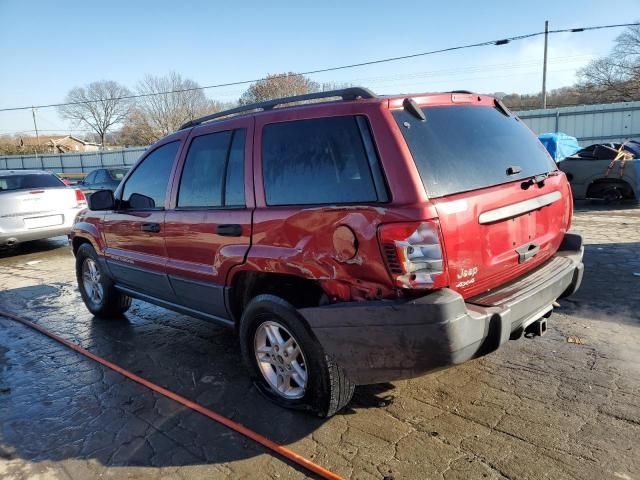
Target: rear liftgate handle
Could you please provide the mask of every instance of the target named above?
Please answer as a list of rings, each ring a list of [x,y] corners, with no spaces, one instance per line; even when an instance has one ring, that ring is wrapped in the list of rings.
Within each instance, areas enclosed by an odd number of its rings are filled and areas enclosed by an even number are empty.
[[[528,260],[534,257],[538,254],[540,250],[540,246],[534,243],[531,243],[515,249],[519,256],[519,263],[523,263]]]

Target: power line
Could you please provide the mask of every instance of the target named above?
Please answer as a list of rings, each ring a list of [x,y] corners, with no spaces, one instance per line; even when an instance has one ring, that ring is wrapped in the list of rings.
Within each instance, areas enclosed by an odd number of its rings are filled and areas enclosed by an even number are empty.
[[[499,46],[514,42],[547,34],[568,33],[573,33],[605,29],[635,26],[640,26],[640,23],[626,23],[573,28],[560,29],[530,33],[506,38],[450,47],[418,53],[337,66],[323,68],[297,73],[297,75],[310,75],[373,65],[455,51],[492,45]],[[31,106],[0,108],[0,112],[26,110],[34,108],[48,108],[93,103],[97,103],[108,100],[124,100],[177,93],[250,84],[264,79],[262,78],[197,87],[159,92],[132,95],[75,102],[68,102]],[[288,74],[276,75],[272,78],[286,77]]]
[[[95,132],[90,129],[71,129],[62,127],[55,129],[38,129],[39,132]],[[7,134],[15,134],[35,132],[35,129],[26,129],[22,130],[6,130],[0,131],[0,135]]]
[[[496,71],[509,70],[517,70],[527,66],[527,70],[519,73],[533,73],[529,71],[534,66],[536,70],[539,66],[539,61],[529,61],[516,63],[512,62],[491,64],[477,65],[438,70],[433,70],[417,72],[379,76],[362,77],[347,79],[340,82],[351,85],[366,85],[395,82],[410,79],[414,79],[438,77],[446,76],[449,80],[456,76],[480,73],[486,73],[487,69],[496,69]],[[576,55],[556,57],[550,58],[548,63],[565,65],[578,62],[583,63],[581,59],[587,58],[592,59],[593,55],[588,54],[584,55]],[[219,92],[216,97],[217,99],[226,98],[235,98],[244,91],[241,89],[232,89]],[[513,75],[513,73],[501,75],[493,75],[490,77],[478,77],[474,76],[462,78],[456,78],[455,81],[459,81],[492,78],[502,78]],[[553,68],[551,72],[569,71],[574,69],[557,69]],[[443,83],[440,79],[435,83]],[[398,86],[407,85],[407,83],[403,83]]]

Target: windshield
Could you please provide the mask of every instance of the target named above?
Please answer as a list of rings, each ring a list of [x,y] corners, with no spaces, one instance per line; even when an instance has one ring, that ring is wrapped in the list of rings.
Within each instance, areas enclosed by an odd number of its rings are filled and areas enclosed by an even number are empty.
[[[5,191],[42,188],[54,188],[59,187],[66,188],[66,186],[59,178],[52,174],[46,173],[40,174],[19,174],[3,176],[0,176],[0,192]]]
[[[493,107],[452,105],[448,106],[422,108],[427,120],[423,122],[405,110],[392,112],[409,147],[428,195],[433,198],[514,181],[545,173],[556,169],[556,165],[533,133],[515,117],[508,117]]]

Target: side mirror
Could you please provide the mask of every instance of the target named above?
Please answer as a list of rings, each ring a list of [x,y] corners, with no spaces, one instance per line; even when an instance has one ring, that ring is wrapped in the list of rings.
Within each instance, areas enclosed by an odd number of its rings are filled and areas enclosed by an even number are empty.
[[[152,198],[138,193],[134,193],[130,195],[128,202],[128,207],[133,210],[140,210],[153,209],[156,207],[155,202]]]
[[[89,209],[93,211],[98,211],[113,210],[115,207],[115,200],[114,196],[113,191],[109,190],[98,190],[90,195],[87,200]]]

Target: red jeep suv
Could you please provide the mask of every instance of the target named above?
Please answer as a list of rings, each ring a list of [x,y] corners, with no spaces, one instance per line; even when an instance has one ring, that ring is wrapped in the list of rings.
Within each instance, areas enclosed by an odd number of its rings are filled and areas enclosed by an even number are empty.
[[[529,129],[496,98],[464,92],[379,97],[362,87],[290,97],[239,107],[193,121],[149,148],[113,193],[107,190],[95,192],[74,226],[72,237],[80,293],[88,309],[98,317],[122,314],[135,298],[236,329],[242,355],[259,391],[283,406],[310,410],[321,416],[330,416],[348,403],[356,385],[410,378],[483,355],[528,332],[542,334],[556,299],[572,294],[580,285],[583,269],[581,236],[568,233],[572,215],[571,192],[567,180]]]

